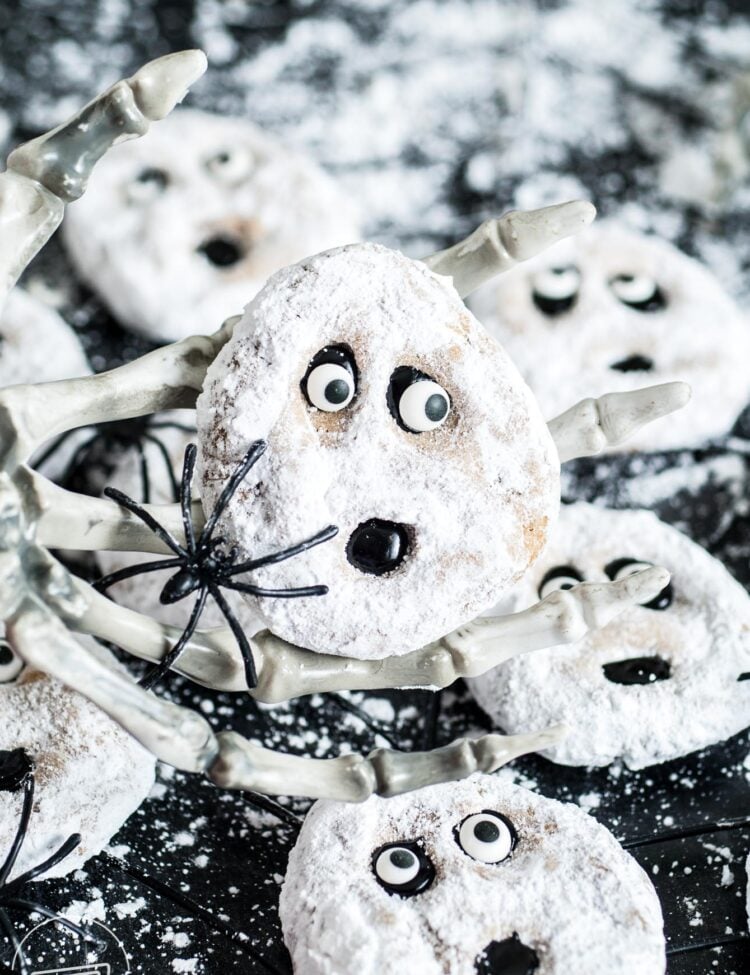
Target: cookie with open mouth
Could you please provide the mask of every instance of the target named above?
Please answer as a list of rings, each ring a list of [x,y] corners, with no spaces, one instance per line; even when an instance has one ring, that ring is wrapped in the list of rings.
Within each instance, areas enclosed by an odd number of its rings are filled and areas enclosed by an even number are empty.
[[[581,581],[617,579],[655,563],[671,572],[670,584],[647,604],[631,607],[610,624],[586,635],[579,643],[515,657],[481,677],[468,681],[475,698],[498,726],[507,731],[561,721],[572,728],[568,737],[544,753],[554,761],[570,765],[605,765],[619,759],[635,769],[672,759],[718,742],[750,726],[750,606],[750,598],[719,561],[679,531],[644,510],[615,511],[580,503],[564,507],[545,553],[519,585],[514,598],[519,610],[554,590],[570,588]]]

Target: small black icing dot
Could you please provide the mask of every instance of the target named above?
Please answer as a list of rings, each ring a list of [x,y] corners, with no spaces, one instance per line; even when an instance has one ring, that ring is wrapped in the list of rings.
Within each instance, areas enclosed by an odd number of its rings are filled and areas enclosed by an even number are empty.
[[[325,397],[331,403],[336,404],[344,402],[348,398],[350,387],[343,379],[337,379],[328,383],[325,388]]]
[[[648,372],[654,370],[654,363],[652,359],[646,356],[639,354],[634,354],[611,364],[609,368],[612,370],[625,373],[630,372]]]
[[[475,971],[481,975],[532,975],[539,967],[539,957],[533,949],[520,940],[518,934],[514,933],[512,937],[499,941],[494,941],[489,944],[478,957],[475,962]]]
[[[230,267],[238,263],[243,258],[243,250],[235,240],[225,236],[216,236],[206,241],[198,248],[198,252],[204,255],[209,262],[215,266],[223,268]]]
[[[484,843],[491,843],[496,841],[500,835],[499,827],[494,823],[489,820],[480,820],[474,828],[474,834],[477,839]]]
[[[671,675],[671,668],[669,662],[656,655],[632,658],[607,664],[602,667],[605,677],[611,682],[624,685],[645,685],[669,679]]]
[[[10,751],[0,750],[0,791],[15,792],[21,787],[33,769],[33,761],[23,748],[17,748]]]
[[[357,527],[352,533],[346,547],[347,558],[352,565],[363,573],[380,576],[392,571],[402,563],[408,551],[409,539],[406,526],[381,519],[370,519]]]
[[[428,398],[425,404],[425,413],[428,419],[434,422],[438,422],[444,418],[447,414],[449,406],[447,399],[442,395],[435,393]]]

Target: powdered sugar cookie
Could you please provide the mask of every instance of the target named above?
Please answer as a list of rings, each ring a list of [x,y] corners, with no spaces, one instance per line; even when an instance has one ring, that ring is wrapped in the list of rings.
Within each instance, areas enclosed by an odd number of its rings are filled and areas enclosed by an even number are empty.
[[[479,326],[447,279],[433,274],[424,265],[378,245],[358,244],[320,254],[275,274],[252,303],[209,370],[197,408],[205,509],[211,511],[224,483],[255,439],[267,440],[268,451],[240,487],[223,518],[223,533],[244,553],[261,556],[269,545],[292,545],[334,523],[339,536],[295,559],[266,567],[253,574],[255,584],[277,588],[324,582],[330,592],[313,600],[253,600],[267,627],[283,639],[310,649],[371,659],[402,654],[435,640],[494,603],[539,554],[559,503],[559,458],[535,400],[507,355]]]
[[[63,227],[68,249],[80,273],[99,294],[122,323],[157,340],[167,341],[215,331],[225,317],[239,312],[272,272],[315,251],[360,238],[352,204],[311,160],[288,149],[246,121],[182,109],[165,118],[143,138],[125,144],[100,162],[84,196],[71,207]]]
[[[16,682],[0,687],[0,750],[11,751],[22,747],[34,762],[36,785],[34,809],[25,841],[11,877],[18,875],[52,855],[72,833],[81,833],[81,842],[66,859],[44,876],[62,876],[76,869],[102,848],[148,795],[154,780],[154,757],[91,702],[51,678],[27,669]],[[8,851],[18,824],[21,801],[19,794],[0,791],[0,851]]]
[[[407,970],[426,975],[493,973],[609,975],[656,975],[666,970],[660,903],[646,874],[606,829],[576,806],[545,798],[495,776],[478,775],[464,781],[427,788],[402,797],[370,799],[359,805],[319,801],[309,813],[290,858],[280,902],[282,928],[297,974],[313,975],[393,975]]]
[[[737,416],[750,400],[750,374],[743,364],[750,358],[750,324],[709,270],[663,241],[631,232],[619,226],[604,223],[559,243],[539,257],[511,270],[473,297],[471,306],[479,318],[506,348],[535,393],[548,419],[556,415],[577,398],[630,389],[677,378],[689,382],[693,391],[691,403],[667,424],[645,426],[619,450],[653,450],[695,445],[728,432]]]
[[[569,588],[580,580],[597,581],[619,578],[651,563],[666,567],[672,575],[670,584],[652,603],[628,608],[612,623],[585,636],[579,643],[516,657],[468,684],[482,708],[506,731],[563,721],[572,728],[568,736],[545,753],[556,762],[573,765],[605,765],[618,758],[636,769],[680,756],[723,740],[750,725],[750,682],[738,679],[750,669],[750,597],[719,562],[684,535],[645,511],[612,511],[585,504],[563,507],[546,551],[517,589],[516,605],[519,610],[555,589]]]

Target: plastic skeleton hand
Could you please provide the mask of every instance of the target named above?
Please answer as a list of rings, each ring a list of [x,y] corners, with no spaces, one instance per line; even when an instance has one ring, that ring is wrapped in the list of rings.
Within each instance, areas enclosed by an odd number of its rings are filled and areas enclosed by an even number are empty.
[[[113,603],[67,572],[47,548],[114,549],[171,554],[166,543],[132,512],[109,500],[87,498],[62,490],[28,468],[27,459],[48,439],[80,426],[194,406],[209,366],[230,335],[235,320],[229,320],[214,336],[191,338],[161,349],[109,373],[55,383],[12,387],[0,392],[0,611],[12,647],[29,665],[45,671],[89,697],[161,759],[187,771],[204,772],[220,786],[361,801],[373,792],[386,796],[482,771],[492,771],[515,756],[550,745],[563,731],[556,729],[511,737],[491,735],[472,741],[461,740],[434,752],[407,754],[378,750],[369,755],[320,760],[283,755],[258,747],[232,733],[216,735],[201,715],[158,698],[98,661],[70,632],[90,633],[158,664],[171,654],[180,631]],[[404,656],[368,662],[301,650],[264,631],[249,638],[258,684],[251,690],[242,654],[230,629],[196,630],[174,662],[174,669],[207,686],[250,693],[261,701],[278,701],[318,691],[409,686],[446,686],[461,676],[475,676],[515,653],[578,639],[589,627],[603,625],[632,602],[647,602],[663,588],[667,577],[661,569],[650,569],[620,581],[603,585],[585,584],[554,594],[523,613],[472,623],[429,646]],[[0,281],[7,288],[60,222],[65,202],[81,193],[94,162],[121,136],[143,134],[150,121],[165,114],[203,70],[205,60],[200,52],[184,52],[153,62],[88,105],[77,118],[14,152],[0,182]],[[466,288],[542,248],[590,217],[587,204],[571,204],[534,213],[509,215],[427,262]],[[683,388],[677,383],[645,399],[643,391],[574,408],[550,426],[564,458],[617,436],[675,407]],[[200,502],[144,507],[181,544],[205,524]]]

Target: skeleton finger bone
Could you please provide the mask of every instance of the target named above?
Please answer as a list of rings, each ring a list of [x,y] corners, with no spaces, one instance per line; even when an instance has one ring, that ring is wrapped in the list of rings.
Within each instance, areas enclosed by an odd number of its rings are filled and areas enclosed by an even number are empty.
[[[579,457],[596,455],[609,446],[620,444],[639,428],[684,406],[690,398],[690,386],[683,382],[670,382],[625,392],[606,394],[596,399],[584,399],[547,424],[557,447],[561,463]]]
[[[232,731],[218,734],[219,755],[208,771],[209,778],[220,787],[255,791],[271,795],[288,793],[290,781],[295,783],[295,794],[360,803],[371,795],[393,796],[432,784],[462,779],[478,771],[492,772],[518,756],[548,747],[561,739],[567,731],[563,725],[541,731],[514,736],[492,734],[475,739],[459,739],[447,746],[427,752],[405,753],[378,748],[366,756],[347,755],[332,759],[315,759],[279,754],[255,745]]]
[[[561,239],[578,232],[593,221],[597,211],[588,201],[572,201],[531,211],[511,211],[498,219],[485,221],[470,236],[449,248],[425,258],[424,262],[433,272],[452,277],[457,292],[464,298],[487,280],[536,255]]]

